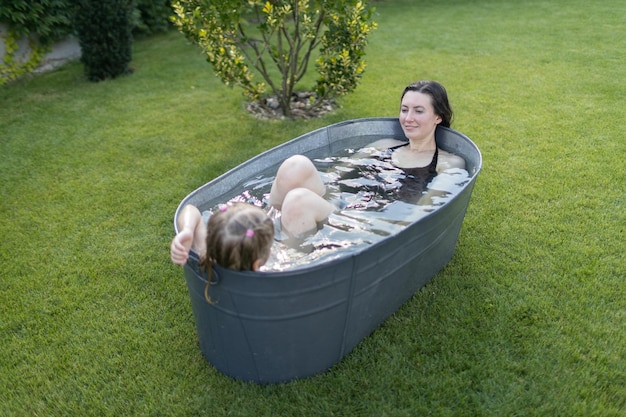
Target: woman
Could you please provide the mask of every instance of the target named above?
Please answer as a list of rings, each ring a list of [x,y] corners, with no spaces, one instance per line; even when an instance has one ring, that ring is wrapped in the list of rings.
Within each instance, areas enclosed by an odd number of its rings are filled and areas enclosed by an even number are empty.
[[[426,167],[434,163],[437,173],[453,168],[465,168],[465,160],[458,156],[437,148],[435,137],[436,126],[450,127],[453,115],[445,88],[440,84],[434,81],[420,81],[408,85],[402,93],[399,120],[404,133],[408,139],[408,143],[394,139],[383,139],[369,145],[378,148],[394,150],[391,156],[392,163],[399,168],[417,168]]]
[[[430,202],[430,198],[424,198],[428,185],[438,173],[454,168],[465,169],[465,162],[463,158],[438,148],[435,139],[436,126],[450,127],[453,113],[448,100],[447,92],[442,85],[434,81],[420,81],[408,85],[402,93],[399,120],[408,142],[395,139],[382,139],[368,146],[385,150],[393,165],[403,170],[405,175],[400,181],[399,200],[411,203]],[[292,204],[289,206],[304,211],[302,218],[311,219],[310,211],[327,215],[333,210],[319,197],[324,195],[325,187],[311,160],[301,155],[297,155],[286,160],[277,173],[270,195],[270,204],[280,210],[284,199],[291,191],[303,186],[306,190],[307,204]],[[306,226],[302,225],[296,229],[303,230],[315,226],[315,222],[309,221]],[[296,219],[300,218],[297,213],[293,213],[289,218]]]

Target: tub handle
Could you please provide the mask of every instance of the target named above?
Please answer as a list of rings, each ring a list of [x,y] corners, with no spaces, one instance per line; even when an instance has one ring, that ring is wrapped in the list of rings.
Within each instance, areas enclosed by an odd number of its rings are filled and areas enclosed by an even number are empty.
[[[218,274],[215,269],[212,265],[209,271],[209,278],[205,285],[204,290],[204,297],[206,301],[210,304],[215,304],[216,302],[211,298],[209,294],[209,290],[210,286],[216,285],[219,283],[220,279]]]
[[[209,273],[209,281],[210,285],[218,285],[221,280],[219,274],[213,266],[212,265],[211,270]]]

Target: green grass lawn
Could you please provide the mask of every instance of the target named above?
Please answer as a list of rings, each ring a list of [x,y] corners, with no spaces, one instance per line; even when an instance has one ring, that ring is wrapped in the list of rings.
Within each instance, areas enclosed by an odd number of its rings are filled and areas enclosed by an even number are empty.
[[[626,411],[625,161],[626,80],[626,8],[621,0],[438,1],[390,0],[375,2],[378,26],[367,49],[368,69],[358,91],[342,100],[340,110],[315,121],[259,121],[246,114],[240,91],[226,88],[214,76],[198,50],[176,32],[136,41],[131,76],[99,83],[85,82],[79,62],[0,88],[0,416],[623,416]],[[485,159],[452,261],[432,281],[328,373],[288,384],[263,386],[235,381],[216,371],[201,357],[182,269],[171,264],[169,256],[174,210],[189,192],[250,157],[315,128],[348,119],[375,116],[397,116],[401,88],[417,79],[437,79],[447,87],[455,113],[453,127],[474,139]]]

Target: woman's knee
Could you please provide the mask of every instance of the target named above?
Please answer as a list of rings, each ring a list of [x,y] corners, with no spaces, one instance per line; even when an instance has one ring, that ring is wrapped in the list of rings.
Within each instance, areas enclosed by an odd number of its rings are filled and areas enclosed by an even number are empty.
[[[333,211],[334,206],[319,195],[306,188],[297,188],[288,192],[284,199],[282,210],[283,214],[289,217],[308,217],[315,221],[321,221],[329,215]]]
[[[295,155],[286,159],[279,168],[272,186],[270,197],[270,204],[279,209],[283,204],[283,200],[290,191],[299,188],[306,188],[319,195],[325,194],[325,187],[321,178],[316,168],[311,160],[305,156],[301,155]]]
[[[317,176],[319,175],[312,161],[304,155],[293,155],[285,160],[281,165],[278,170],[276,178],[287,183],[298,183],[303,181],[312,176]]]
[[[311,191],[305,188],[299,187],[300,188],[295,188],[286,193],[283,202],[283,207],[294,211],[306,207],[307,202],[310,198],[309,193],[310,195]]]

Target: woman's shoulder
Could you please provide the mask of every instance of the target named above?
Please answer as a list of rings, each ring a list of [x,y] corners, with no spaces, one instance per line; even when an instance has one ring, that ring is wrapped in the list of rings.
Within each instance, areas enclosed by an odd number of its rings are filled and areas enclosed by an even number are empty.
[[[437,170],[440,172],[449,169],[456,168],[465,169],[465,160],[459,156],[441,149],[439,149],[438,155],[438,159]]]

